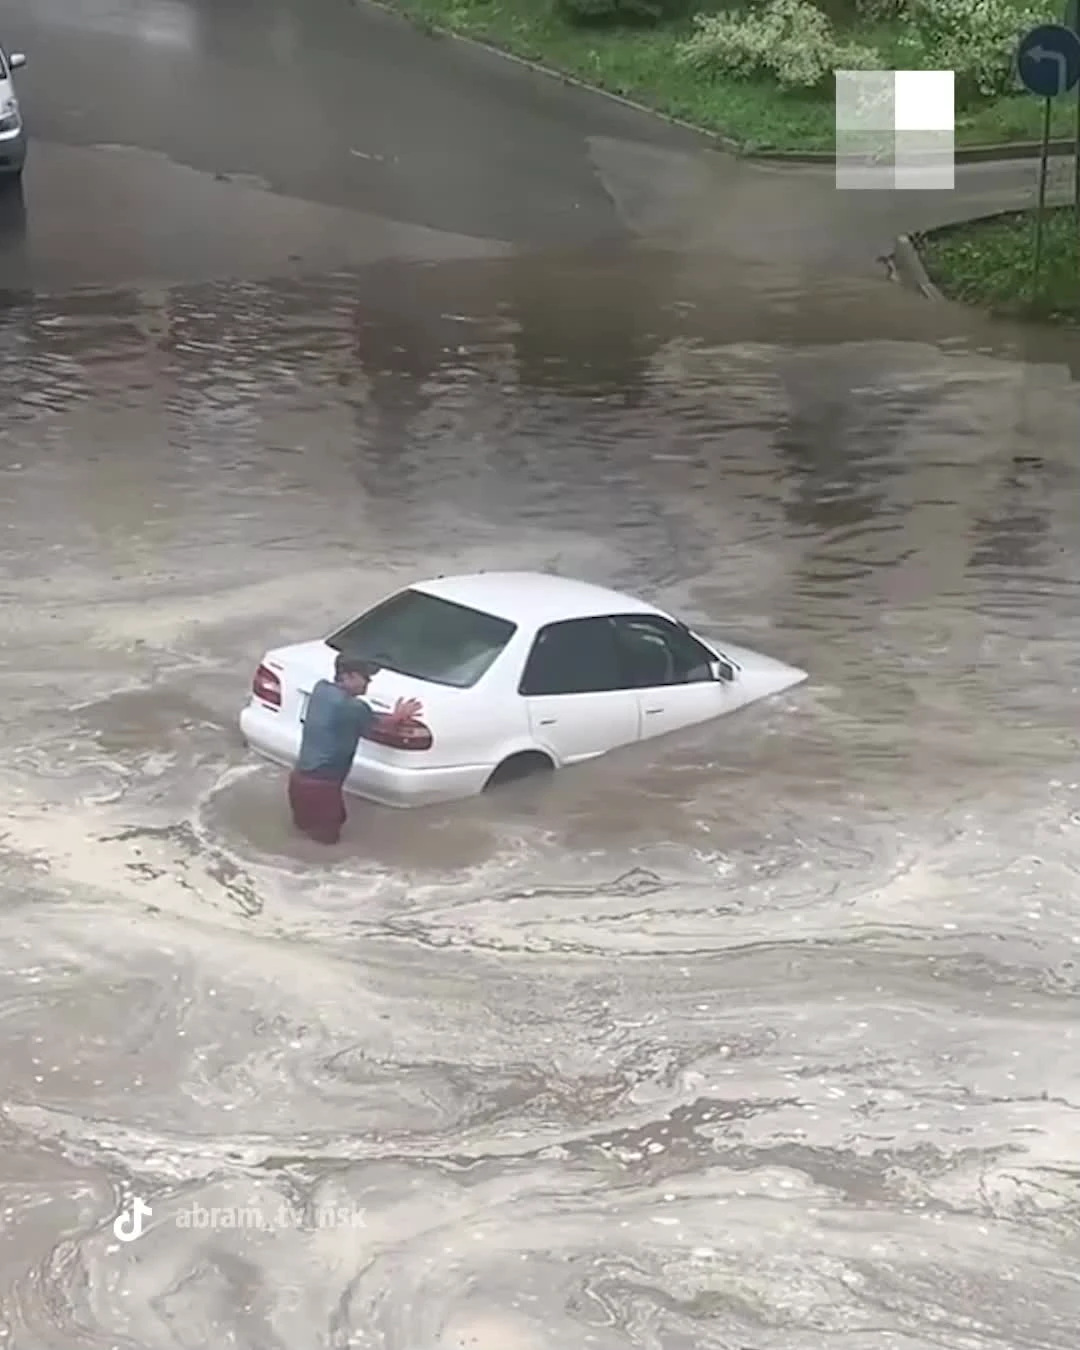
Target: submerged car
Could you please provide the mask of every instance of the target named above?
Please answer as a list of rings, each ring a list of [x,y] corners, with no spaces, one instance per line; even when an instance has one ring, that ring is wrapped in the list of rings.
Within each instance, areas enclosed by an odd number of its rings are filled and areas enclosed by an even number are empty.
[[[12,72],[26,64],[25,54],[14,52],[9,54],[0,46],[0,177],[15,184],[21,179],[27,151],[26,135],[20,107],[14,88]]]
[[[388,712],[399,697],[420,699],[423,719],[396,726],[377,718],[358,750],[345,791],[390,806],[414,806],[464,798],[533,772],[565,767],[621,747],[701,723],[805,681],[807,672],[732,644],[714,645],[671,616],[641,600],[585,582],[531,572],[491,572],[423,580],[393,594],[328,637],[267,650],[254,675],[250,698],[239,719],[247,745],[263,756],[291,769],[298,754],[307,701],[317,680],[331,678],[339,651],[369,659],[379,667],[366,696],[377,714]]]

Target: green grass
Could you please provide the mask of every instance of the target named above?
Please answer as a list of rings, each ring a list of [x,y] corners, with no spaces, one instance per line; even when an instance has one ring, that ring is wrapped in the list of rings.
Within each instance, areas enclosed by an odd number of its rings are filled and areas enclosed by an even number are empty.
[[[730,138],[748,150],[833,150],[834,112],[831,99],[783,92],[771,85],[710,76],[677,65],[675,50],[691,29],[689,23],[667,25],[651,30],[634,29],[590,30],[572,26],[555,13],[549,0],[393,0],[394,6],[423,26],[437,26],[486,42]],[[1040,138],[1042,123],[1042,101],[1022,95],[999,100],[957,120],[956,141],[959,146]],[[1054,107],[1053,135],[1071,137],[1076,123],[1076,103],[1059,99]],[[889,30],[863,31],[852,35],[881,51],[886,62],[896,38]]]
[[[966,114],[958,113],[955,137],[957,146],[1007,143],[1013,141],[1040,141],[1042,135],[1044,111],[1043,101],[1021,93],[997,100]],[[1076,133],[1077,111],[1075,99],[1062,98],[1052,104],[1051,138],[1071,139]]]
[[[1073,206],[1048,209],[1045,216],[1042,260],[1037,288],[1033,272],[1035,229],[1035,211],[1016,212],[932,233],[920,242],[920,251],[930,277],[947,296],[1003,314],[1026,315],[1074,326],[1080,324],[1080,234]]]

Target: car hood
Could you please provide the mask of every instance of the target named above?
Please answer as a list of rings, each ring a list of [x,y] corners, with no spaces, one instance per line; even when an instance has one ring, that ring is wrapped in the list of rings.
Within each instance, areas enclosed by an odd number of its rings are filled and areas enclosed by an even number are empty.
[[[728,642],[718,635],[694,632],[694,635],[720,657],[728,660],[738,667],[739,681],[752,688],[756,697],[778,693],[802,683],[808,679],[808,672],[749,648]]]

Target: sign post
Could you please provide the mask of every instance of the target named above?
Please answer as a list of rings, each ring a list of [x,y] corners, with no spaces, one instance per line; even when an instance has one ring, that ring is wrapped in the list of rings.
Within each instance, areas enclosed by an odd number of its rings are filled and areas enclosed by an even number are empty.
[[[1080,235],[1080,83],[1077,83],[1076,116],[1074,131],[1074,212],[1076,228]],[[1062,24],[1066,28],[1080,37],[1080,0],[1065,0]]]
[[[1019,42],[1016,60],[1017,73],[1022,86],[1030,93],[1044,100],[1043,134],[1041,146],[1032,279],[1032,299],[1037,298],[1042,257],[1052,106],[1053,100],[1067,94],[1080,83],[1080,36],[1073,28],[1057,24],[1043,24],[1030,29]]]
[[[1080,232],[1080,83],[1078,83],[1076,101],[1076,119],[1074,127],[1074,184],[1073,188],[1074,202],[1074,219],[1079,234]],[[1077,21],[1073,29],[1080,37],[1080,4],[1077,4]]]

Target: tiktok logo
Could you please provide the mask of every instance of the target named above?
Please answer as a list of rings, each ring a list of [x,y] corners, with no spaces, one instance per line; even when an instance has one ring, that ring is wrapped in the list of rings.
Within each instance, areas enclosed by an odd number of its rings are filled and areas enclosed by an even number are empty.
[[[141,1199],[136,1197],[133,1201],[130,1211],[122,1211],[113,1223],[113,1230],[116,1237],[122,1242],[132,1242],[141,1236],[144,1230],[143,1218],[152,1214],[151,1206],[146,1205]]]

